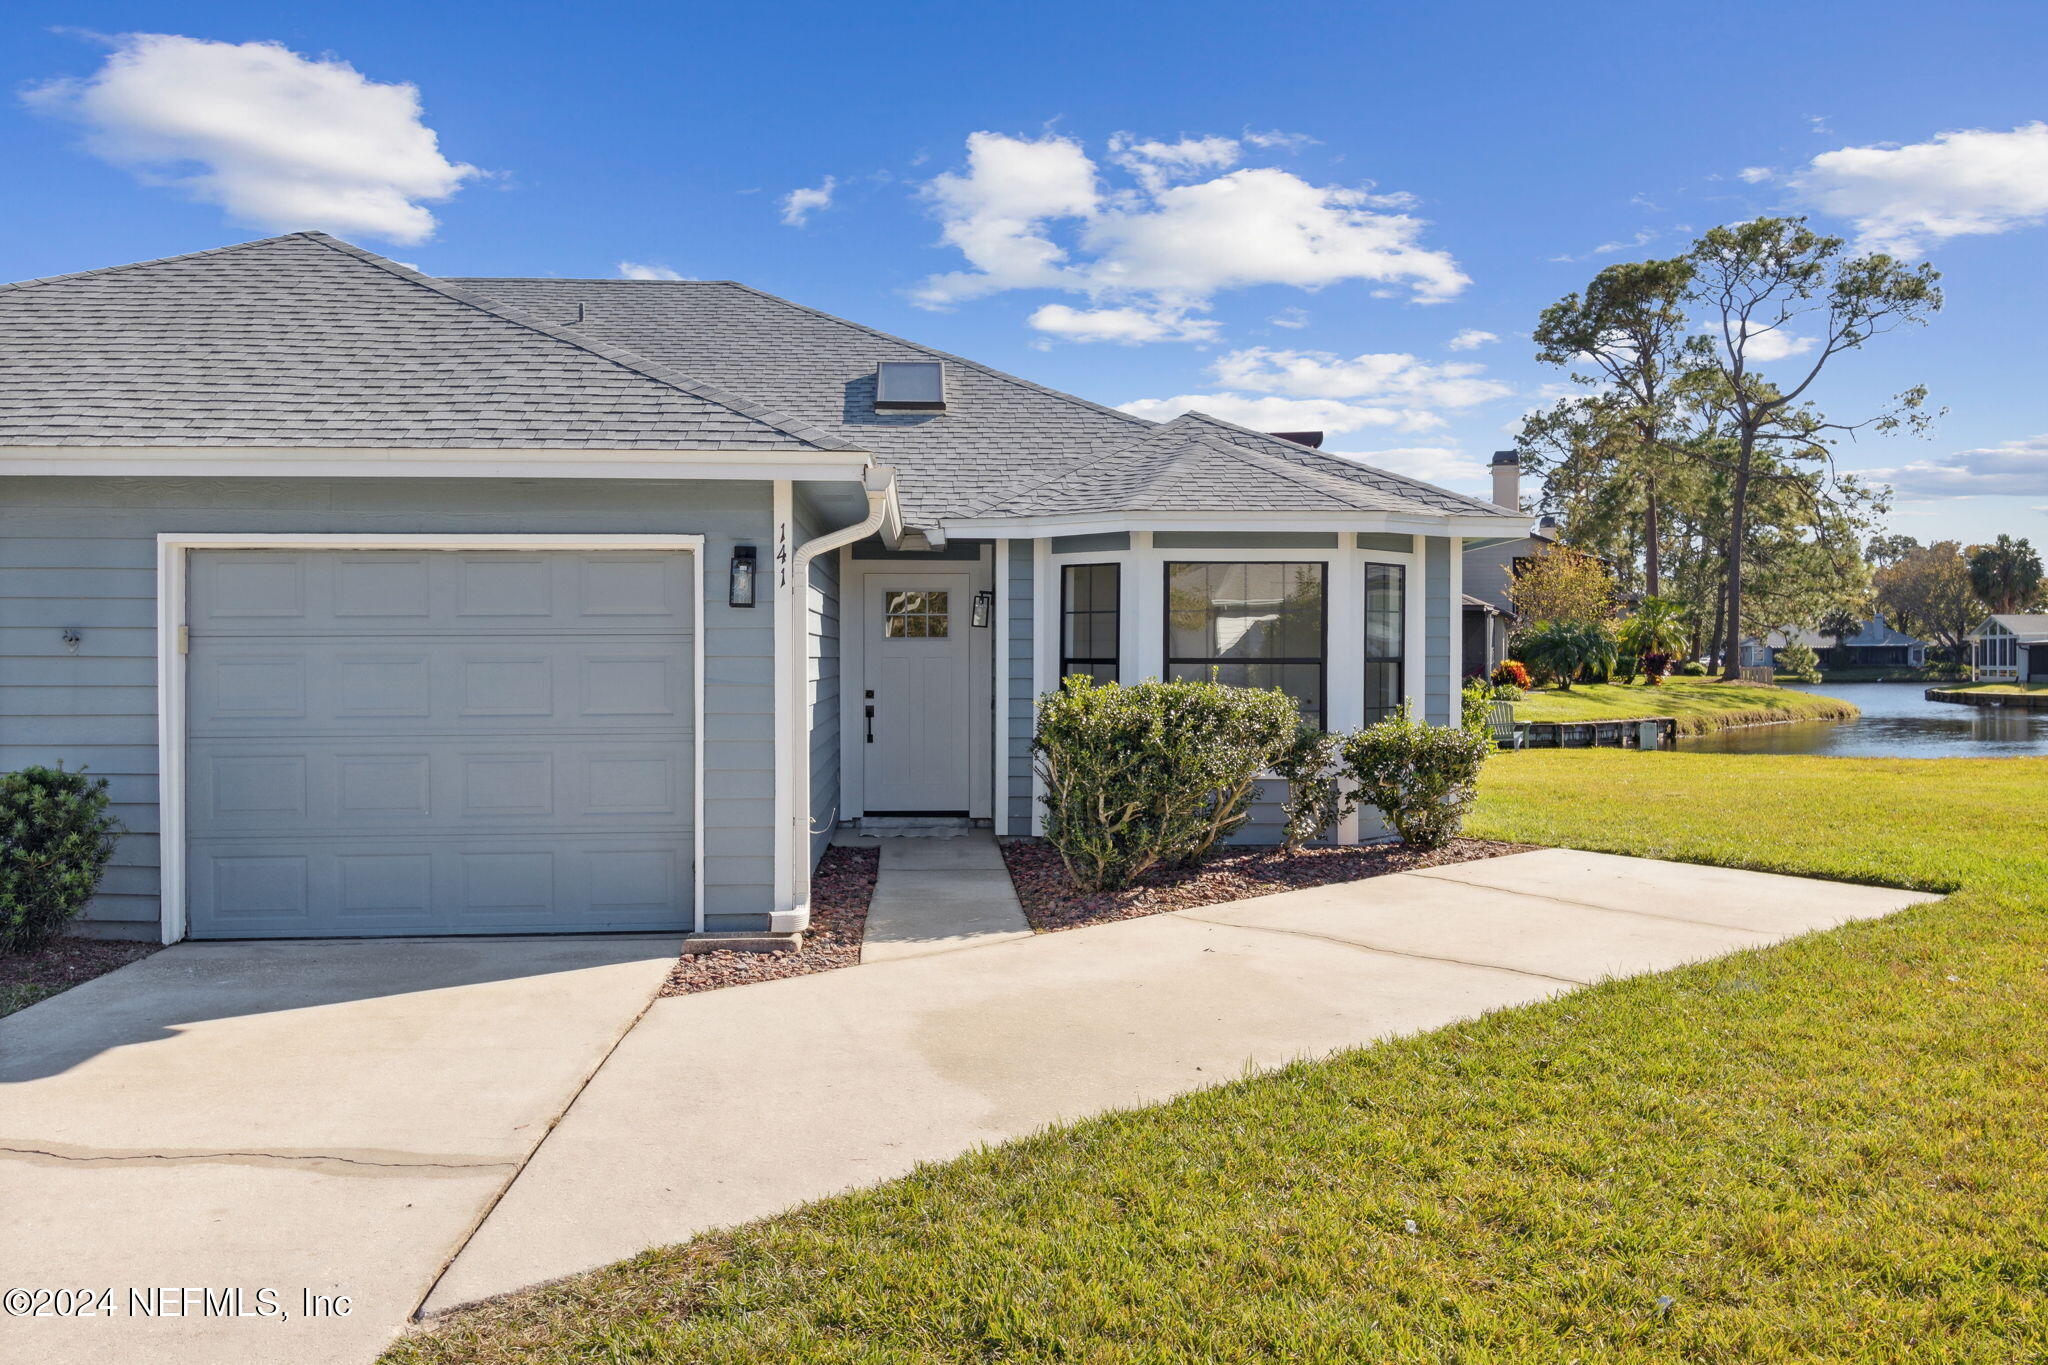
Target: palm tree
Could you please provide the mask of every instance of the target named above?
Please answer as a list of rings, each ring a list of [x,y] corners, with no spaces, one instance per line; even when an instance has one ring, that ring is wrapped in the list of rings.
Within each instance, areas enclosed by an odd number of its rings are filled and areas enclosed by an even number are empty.
[[[1662,670],[1646,661],[1653,655],[1676,656],[1684,651],[1691,634],[1683,604],[1672,598],[1652,596],[1644,598],[1630,617],[1621,624],[1618,633],[1618,644],[1623,656],[1643,660],[1642,667],[1652,686],[1658,683]]]
[[[2000,534],[1993,544],[1976,547],[1970,554],[1969,572],[1974,592],[1993,614],[2025,613],[2035,601],[2043,581],[2043,564],[2027,539],[2013,540],[2008,534]]]
[[[1613,669],[1616,657],[1614,640],[1605,625],[1549,621],[1537,624],[1523,647],[1524,659],[1532,666],[1555,677],[1561,690],[1570,690],[1574,679],[1584,670],[1597,674]]]
[[[1817,633],[1833,638],[1832,664],[1837,667],[1847,666],[1847,640],[1863,631],[1863,623],[1856,615],[1844,607],[1838,606],[1831,609],[1821,617],[1816,627]]]

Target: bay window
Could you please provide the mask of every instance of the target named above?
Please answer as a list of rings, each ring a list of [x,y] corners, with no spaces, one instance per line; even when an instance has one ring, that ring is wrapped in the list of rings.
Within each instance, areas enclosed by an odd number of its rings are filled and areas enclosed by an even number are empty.
[[[1326,600],[1327,565],[1320,562],[1168,562],[1165,567],[1166,612],[1165,675],[1169,680],[1216,680],[1231,686],[1277,688],[1296,700],[1305,719],[1321,727],[1325,720]]]

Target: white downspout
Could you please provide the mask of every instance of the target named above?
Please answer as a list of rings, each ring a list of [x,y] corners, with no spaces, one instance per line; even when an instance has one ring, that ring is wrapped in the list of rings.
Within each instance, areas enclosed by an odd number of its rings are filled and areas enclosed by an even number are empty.
[[[825,534],[796,547],[791,562],[791,608],[783,625],[790,633],[792,667],[784,679],[791,725],[785,736],[789,750],[783,778],[792,797],[786,854],[791,860],[791,906],[771,911],[771,933],[800,932],[808,928],[810,913],[811,784],[809,755],[808,674],[811,657],[808,630],[809,569],[813,559],[864,538],[890,524],[891,538],[900,534],[893,493],[894,470],[871,467],[863,477],[869,512],[861,522]]]

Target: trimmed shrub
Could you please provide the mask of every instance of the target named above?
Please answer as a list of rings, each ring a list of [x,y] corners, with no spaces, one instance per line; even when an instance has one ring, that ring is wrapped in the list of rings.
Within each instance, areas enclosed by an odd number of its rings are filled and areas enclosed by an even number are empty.
[[[1290,854],[1330,830],[1352,807],[1340,784],[1340,738],[1303,721],[1271,769],[1288,783],[1282,849]]]
[[[1123,687],[1070,677],[1059,691],[1040,697],[1033,766],[1043,782],[1046,837],[1059,852],[1076,886],[1084,890],[1120,889],[1155,866],[1181,867],[1196,864],[1248,818],[1261,772],[1271,769],[1292,741],[1302,720],[1296,702],[1275,690],[1228,687],[1214,682],[1145,682]]]
[[[1526,692],[1532,684],[1529,671],[1523,663],[1514,659],[1504,659],[1493,671],[1491,680],[1497,688],[1512,688],[1519,692]]]
[[[1678,667],[1678,675],[1689,677],[1702,677],[1707,675],[1708,669],[1706,664],[1697,660],[1688,660]]]
[[[119,823],[108,814],[107,781],[60,768],[29,767],[0,777],[0,952],[23,953],[38,950],[54,939],[94,895],[112,852]]]
[[[1460,727],[1434,726],[1399,715],[1352,734],[1341,743],[1345,772],[1356,784],[1355,799],[1361,804],[1376,807],[1406,843],[1421,849],[1435,849],[1457,835],[1477,789],[1478,775],[1493,746],[1489,736]]]

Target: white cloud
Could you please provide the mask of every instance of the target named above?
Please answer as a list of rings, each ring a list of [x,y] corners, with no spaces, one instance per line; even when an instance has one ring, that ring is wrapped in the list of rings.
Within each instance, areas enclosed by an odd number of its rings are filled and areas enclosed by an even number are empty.
[[[1796,335],[1777,328],[1750,330],[1746,335],[1743,349],[1747,362],[1767,363],[1805,354],[1811,351],[1817,343],[1815,338]]]
[[[1345,458],[1439,485],[1482,482],[1486,477],[1486,467],[1478,460],[1455,447],[1409,447],[1354,453],[1329,452]]]
[[[1213,373],[1228,388],[1271,392],[1292,397],[1376,400],[1430,407],[1463,408],[1510,395],[1508,385],[1482,377],[1484,367],[1470,363],[1428,364],[1406,353],[1367,353],[1345,359],[1329,352],[1283,350],[1255,347],[1225,353],[1212,365]]]
[[[1473,350],[1485,345],[1498,342],[1500,338],[1498,334],[1489,331],[1468,328],[1460,331],[1447,342],[1447,348],[1456,351]]]
[[[1971,130],[1938,133],[1932,140],[1914,144],[1846,147],[1818,155],[1790,181],[1796,191],[1814,207],[1855,224],[1861,248],[1913,254],[1954,237],[2000,233],[2040,223],[2048,214],[2048,123],[2037,121],[2005,131]]]
[[[1552,263],[1574,263],[1614,254],[1646,246],[1662,235],[1656,230],[1644,229],[1638,231],[1628,238],[1608,240],[1587,251],[1576,254],[1565,253],[1548,258]]]
[[[275,232],[316,228],[410,244],[429,239],[437,223],[424,204],[446,199],[482,171],[442,156],[435,132],[423,124],[418,88],[408,83],[376,83],[339,58],[307,59],[274,42],[227,43],[163,34],[134,33],[112,38],[113,52],[93,76],[48,81],[23,93],[30,108],[79,123],[87,151],[150,184],[167,186],[221,207],[237,221]]]
[[[1321,145],[1320,140],[1306,134],[1290,133],[1278,130],[1257,131],[1246,130],[1242,138],[1243,143],[1262,150],[1276,150],[1288,152],[1298,152],[1308,147]]]
[[[1158,341],[1207,341],[1216,338],[1218,323],[1171,308],[1109,307],[1080,309],[1054,302],[1038,309],[1026,319],[1031,328],[1068,340],[1081,342],[1106,341],[1129,345]]]
[[[1065,264],[1067,253],[1046,234],[1049,221],[1091,215],[1099,203],[1095,167],[1078,142],[1051,135],[1033,141],[979,131],[968,138],[968,166],[965,173],[945,172],[930,182],[925,191],[942,222],[942,240],[960,251],[974,269],[930,277],[914,297],[931,308],[1010,289],[1031,287],[1074,288],[1080,285],[1078,274]]]
[[[812,213],[825,210],[831,206],[837,181],[835,177],[827,175],[817,187],[795,189],[784,196],[781,202],[781,220],[786,226],[805,227]]]
[[[914,293],[916,301],[931,308],[1010,289],[1041,288],[1088,295],[1092,303],[1148,309],[1199,310],[1218,291],[1275,284],[1311,289],[1354,279],[1407,290],[1416,302],[1442,302],[1470,283],[1449,253],[1422,245],[1424,222],[1401,211],[1413,201],[1366,187],[1318,186],[1274,167],[1241,167],[1199,179],[1232,164],[1242,147],[1230,138],[1186,138],[1174,143],[1140,142],[1123,134],[1111,142],[1110,160],[1134,179],[1130,187],[1104,189],[1100,168],[1078,141],[1049,134],[1033,140],[980,131],[969,138],[967,169],[938,176],[925,191],[942,225],[942,241],[960,250],[971,269],[932,276]]]
[[[1317,430],[1335,433],[1384,427],[1417,432],[1443,427],[1443,419],[1426,410],[1394,408],[1329,399],[1252,396],[1231,393],[1181,394],[1170,398],[1142,399],[1118,405],[1120,410],[1148,420],[1165,421],[1189,411],[1199,411],[1260,431]]]
[[[2048,433],[2006,442],[1990,447],[1967,450],[1894,468],[1867,470],[1869,478],[1888,483],[1901,494],[1926,497],[2030,496],[2048,495]]]
[[[1299,330],[1307,327],[1311,319],[1307,311],[1297,306],[1287,306],[1267,321],[1271,325],[1290,330]]]
[[[1765,166],[1751,166],[1742,168],[1737,174],[1739,179],[1746,183],[1753,184],[1758,184],[1766,182],[1774,178],[1776,172],[1773,168]]]
[[[1111,160],[1131,173],[1149,190],[1155,191],[1174,180],[1190,178],[1205,172],[1225,170],[1237,163],[1241,155],[1240,144],[1234,139],[1219,137],[1184,138],[1172,144],[1156,141],[1141,141],[1127,133],[1117,133],[1108,140]]]
[[[618,277],[629,280],[656,281],[680,281],[688,278],[665,264],[620,260],[616,266]]]

